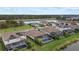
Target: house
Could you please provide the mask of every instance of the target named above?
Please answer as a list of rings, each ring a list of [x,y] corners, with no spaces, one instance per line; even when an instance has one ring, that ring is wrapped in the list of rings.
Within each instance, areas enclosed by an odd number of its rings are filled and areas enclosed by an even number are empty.
[[[50,26],[53,25],[49,22],[50,20],[49,21],[45,20],[42,20],[41,23],[43,26]]]
[[[31,38],[32,40],[37,41],[38,40],[42,42],[40,43],[46,43],[50,41],[51,41],[52,37],[48,36],[47,34],[42,32],[35,29],[31,30],[30,29],[27,33],[27,36]]]
[[[59,31],[64,32],[72,32],[73,31],[70,24],[63,22],[62,23],[58,23],[56,27]]]
[[[49,35],[49,36],[54,37],[58,35],[60,35],[61,32],[57,29],[52,27],[53,26],[49,26],[45,27],[39,30],[42,32]]]
[[[73,34],[74,32],[74,30],[72,28],[70,23],[62,22],[57,24],[56,25],[56,29],[57,29],[61,32],[61,36],[62,35],[67,32],[68,33]]]
[[[13,32],[9,32],[11,33],[4,33],[2,37],[2,40],[7,50],[16,50],[18,48],[22,48],[27,46],[27,44],[25,42],[26,36],[21,34],[19,31],[19,33]]]
[[[75,22],[71,22],[71,27],[73,30],[78,29],[79,29],[79,23],[74,21]]]

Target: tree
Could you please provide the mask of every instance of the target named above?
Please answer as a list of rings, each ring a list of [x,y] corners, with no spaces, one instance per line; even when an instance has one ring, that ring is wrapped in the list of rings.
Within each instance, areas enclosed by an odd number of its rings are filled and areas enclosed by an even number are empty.
[[[53,37],[53,39],[58,40],[60,39],[59,36],[60,35],[57,35]]]
[[[32,46],[30,42],[27,42],[28,47],[27,45],[28,50],[29,49],[33,47]]]
[[[0,29],[8,28],[7,24],[5,22],[1,22],[0,25]]]
[[[11,20],[7,20],[6,23],[8,26],[9,27],[14,27],[18,26],[18,25],[17,21]]]
[[[36,42],[41,45],[42,45],[42,39],[40,38],[36,38],[35,41]]]
[[[24,22],[22,21],[18,21],[20,26],[23,26],[24,24]]]
[[[75,33],[79,33],[79,29],[75,29]]]
[[[66,37],[69,37],[71,35],[67,32],[65,32],[62,34]]]

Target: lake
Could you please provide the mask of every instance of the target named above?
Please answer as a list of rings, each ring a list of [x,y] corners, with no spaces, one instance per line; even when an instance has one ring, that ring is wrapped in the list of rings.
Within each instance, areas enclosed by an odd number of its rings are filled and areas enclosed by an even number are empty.
[[[24,21],[25,24],[36,23],[41,23],[42,20],[32,20],[28,21]],[[57,22],[57,20],[46,20],[44,21],[51,22]]]
[[[65,51],[79,51],[79,41],[77,42],[67,46],[68,47],[63,50]]]

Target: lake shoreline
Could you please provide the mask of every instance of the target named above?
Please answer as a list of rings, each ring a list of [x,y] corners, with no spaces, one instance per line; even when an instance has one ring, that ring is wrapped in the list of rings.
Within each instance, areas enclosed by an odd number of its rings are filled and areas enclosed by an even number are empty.
[[[63,51],[69,51],[64,49],[67,49],[69,45],[70,46],[78,42],[79,42],[79,40],[75,40],[63,46],[58,50]],[[75,51],[75,50],[74,49],[74,51]]]
[[[79,51],[78,44],[79,46],[79,41],[75,41],[77,42],[72,43],[65,48],[64,49],[63,51]]]

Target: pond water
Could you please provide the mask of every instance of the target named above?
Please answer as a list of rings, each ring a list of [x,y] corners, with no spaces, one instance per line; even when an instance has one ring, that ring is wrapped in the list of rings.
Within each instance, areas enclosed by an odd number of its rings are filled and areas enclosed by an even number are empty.
[[[29,21],[24,21],[25,24],[36,23],[41,23],[41,20],[33,20]],[[57,22],[57,20],[45,20],[48,22]]]
[[[79,51],[79,41],[77,42],[72,44],[68,46],[66,46],[68,47],[63,50],[65,51]]]
[[[26,24],[35,23],[40,23],[40,21],[25,21],[24,23]]]

